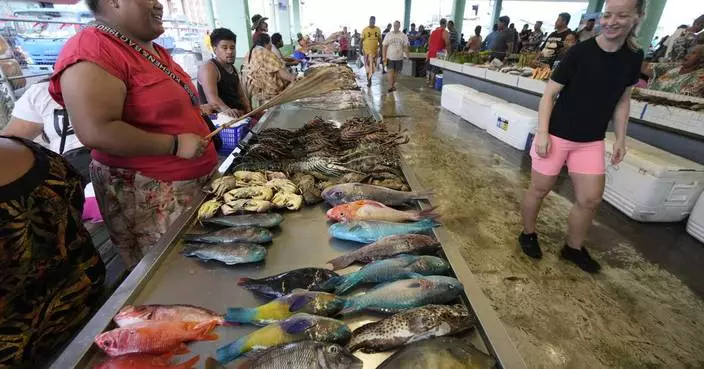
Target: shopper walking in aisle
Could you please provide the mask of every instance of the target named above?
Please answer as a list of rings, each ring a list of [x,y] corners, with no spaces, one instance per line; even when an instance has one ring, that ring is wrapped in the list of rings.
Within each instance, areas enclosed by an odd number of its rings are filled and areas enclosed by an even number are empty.
[[[350,56],[349,49],[350,51],[350,35],[348,31],[346,26],[342,28],[342,32],[338,35],[338,39],[337,39],[339,46],[340,55],[349,58]]]
[[[262,33],[268,33],[268,23],[265,21],[269,18],[263,17],[259,14],[255,14],[251,19],[252,26],[251,26],[254,31],[252,38],[253,41],[257,39],[258,35]]]
[[[104,287],[105,268],[81,219],[84,197],[80,175],[60,156],[25,139],[0,136],[0,241],[0,331],[0,368],[42,368],[47,366],[49,361],[81,328],[97,307]]]
[[[498,31],[494,33],[491,44],[487,47],[493,51],[492,58],[497,58],[501,60],[507,57],[510,52],[512,52],[514,43],[514,35],[509,28],[510,18],[507,16],[500,16],[498,26]]]
[[[426,67],[428,78],[427,82],[430,87],[432,87],[434,83],[436,74],[440,72],[439,68],[430,64],[430,59],[435,58],[440,51],[447,51],[451,47],[448,30],[446,29],[447,25],[447,19],[441,18],[439,27],[432,32],[428,41],[428,50],[426,58]]]
[[[361,43],[362,41],[362,50],[364,55],[366,75],[367,77],[367,86],[371,87],[372,76],[376,70],[376,65],[382,40],[380,28],[375,26],[376,18],[372,15],[369,20],[369,25],[363,29]]]
[[[198,76],[198,90],[202,104],[210,104],[218,108],[219,112],[234,118],[238,117],[250,111],[251,107],[245,93],[234,65],[236,55],[236,35],[227,28],[217,28],[211,34],[211,43],[214,48],[215,57],[201,66]]]
[[[474,31],[475,35],[471,37],[467,45],[467,51],[479,52],[481,48],[482,40],[481,33],[482,27],[480,26],[476,26]]]
[[[392,28],[392,24],[390,22],[382,33],[382,45],[385,38]],[[382,73],[385,74],[387,73],[386,64],[382,57],[380,60],[379,60],[381,64]]]
[[[555,23],[555,31],[548,35],[539,57],[539,62],[547,64],[552,67],[557,57],[564,46],[564,40],[571,31],[568,27],[571,17],[569,13],[560,13]]]
[[[397,77],[403,67],[403,58],[408,57],[409,45],[408,36],[400,31],[400,21],[395,21],[393,25],[393,31],[388,34],[387,35],[383,42],[383,58],[389,69],[389,75],[388,79],[389,83],[389,87],[388,92],[392,92],[396,90],[396,83]]]
[[[447,28],[449,36],[450,43],[451,47],[447,50],[451,53],[452,53],[458,50],[460,41],[459,35],[456,29],[455,28],[454,21],[450,20],[449,20],[447,24]]]
[[[543,43],[545,36],[542,30],[543,21],[537,21],[534,26],[533,30],[528,38],[528,42],[523,45],[525,51],[530,52],[535,52],[540,51],[540,48]]]
[[[625,142],[629,115],[631,88],[638,82],[643,55],[636,42],[636,29],[644,14],[644,0],[607,0],[601,21],[602,33],[598,36],[573,46],[554,72],[540,101],[539,114],[539,124],[531,152],[533,170],[529,189],[525,193],[522,206],[523,230],[519,237],[519,243],[523,251],[530,257],[538,259],[542,257],[536,232],[536,221],[542,200],[552,189],[563,165],[567,165],[574,188],[576,200],[569,214],[567,240],[561,252],[561,257],[572,262],[585,271],[592,273],[598,272],[601,267],[590,255],[584,245],[587,233],[601,201],[604,188],[605,158],[604,139],[609,121],[613,121],[616,139],[613,148],[612,165],[620,164],[626,154]]]
[[[595,19],[588,19],[584,27],[577,33],[578,35],[578,41],[581,42],[585,41],[595,36],[596,36],[595,23]]]
[[[191,205],[217,163],[217,154],[212,143],[203,139],[211,130],[202,117],[197,92],[189,77],[164,49],[153,41],[165,31],[162,23],[163,7],[159,2],[127,0],[88,0],[87,4],[96,17],[96,25],[82,30],[65,44],[58,58],[51,81],[50,92],[56,101],[67,108],[71,122],[80,141],[92,150],[91,176],[100,208],[113,242],[130,269],[152,248],[175,220]]]

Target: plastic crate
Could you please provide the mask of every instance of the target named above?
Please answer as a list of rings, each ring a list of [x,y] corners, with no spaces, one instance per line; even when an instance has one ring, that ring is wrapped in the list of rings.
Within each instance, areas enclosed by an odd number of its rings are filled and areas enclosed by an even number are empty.
[[[249,119],[245,119],[236,123],[233,127],[226,128],[220,131],[219,136],[222,141],[222,146],[218,153],[225,156],[230,154],[238,145],[241,140],[246,136],[249,131]]]
[[[434,88],[437,90],[442,90],[443,82],[443,76],[441,75],[436,75],[434,83]]]

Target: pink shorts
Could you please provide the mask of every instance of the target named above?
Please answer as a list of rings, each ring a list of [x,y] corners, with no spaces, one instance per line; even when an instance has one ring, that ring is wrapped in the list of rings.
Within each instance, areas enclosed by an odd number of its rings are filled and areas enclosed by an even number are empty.
[[[574,142],[550,135],[551,146],[549,151],[547,157],[543,158],[537,155],[534,140],[530,153],[532,160],[532,169],[541,174],[548,176],[555,176],[559,174],[562,168],[566,163],[570,173],[602,175],[605,174],[605,145],[603,140],[591,142]]]

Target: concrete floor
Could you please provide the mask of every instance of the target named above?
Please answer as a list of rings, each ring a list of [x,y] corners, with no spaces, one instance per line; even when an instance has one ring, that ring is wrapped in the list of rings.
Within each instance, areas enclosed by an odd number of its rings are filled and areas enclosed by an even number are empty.
[[[444,225],[460,248],[471,270],[475,274],[529,368],[704,368],[704,246],[685,232],[684,224],[643,224],[630,220],[608,204],[602,204],[587,245],[604,267],[600,275],[592,276],[558,259],[558,252],[563,243],[567,217],[573,196],[569,179],[565,174],[543,204],[538,226],[545,256],[540,262],[525,257],[518,247],[516,238],[521,229],[518,203],[529,180],[531,159],[440,107],[439,92],[425,88],[422,79],[401,77],[397,92],[389,94],[378,73],[370,90],[360,74],[360,82],[387,124],[409,130],[411,141],[404,149],[404,154],[424,187],[435,192],[434,203],[440,207]]]

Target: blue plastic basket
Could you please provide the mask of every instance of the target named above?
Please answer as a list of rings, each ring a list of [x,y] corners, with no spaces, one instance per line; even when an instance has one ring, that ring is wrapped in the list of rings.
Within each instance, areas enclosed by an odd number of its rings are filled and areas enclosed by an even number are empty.
[[[437,90],[442,90],[443,82],[443,76],[441,75],[436,75],[434,83],[434,88]]]
[[[236,148],[238,144],[247,134],[249,130],[249,119],[245,119],[244,121],[239,122],[235,125],[231,127],[221,130],[219,134],[223,144],[220,150],[219,149],[219,154],[224,156],[228,155]]]

